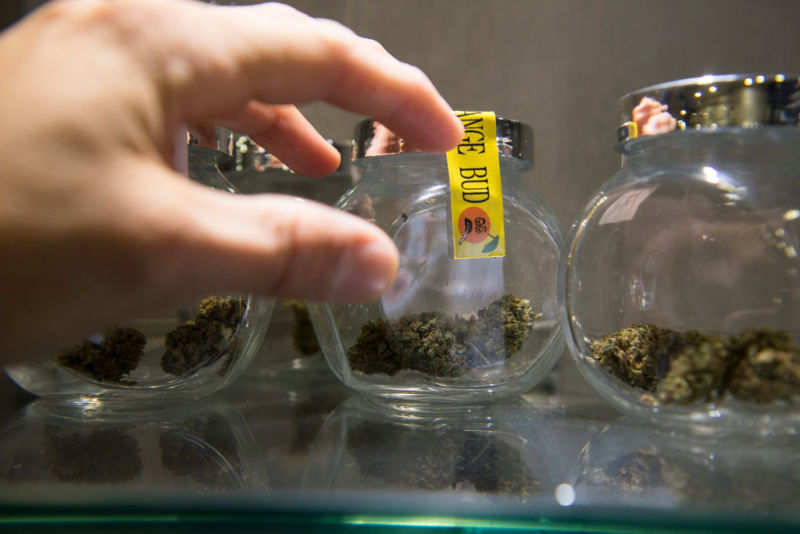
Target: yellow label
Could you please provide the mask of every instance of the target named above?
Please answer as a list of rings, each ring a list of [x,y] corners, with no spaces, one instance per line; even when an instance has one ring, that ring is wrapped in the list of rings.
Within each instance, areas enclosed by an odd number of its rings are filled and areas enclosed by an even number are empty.
[[[459,111],[455,113],[463,123],[465,131],[463,139],[458,146],[447,152],[451,197],[452,229],[455,259],[498,257],[505,256],[503,205],[499,159],[496,137],[496,119],[494,113]]]

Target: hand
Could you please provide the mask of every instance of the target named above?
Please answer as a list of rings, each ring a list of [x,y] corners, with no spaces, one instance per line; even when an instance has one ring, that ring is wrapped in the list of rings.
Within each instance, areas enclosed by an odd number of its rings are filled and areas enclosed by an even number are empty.
[[[654,99],[647,97],[643,97],[639,104],[633,110],[633,121],[637,124],[638,136],[647,136],[656,135],[669,132],[675,130],[677,123],[676,119],[669,113],[667,105],[664,105]]]
[[[335,22],[313,19],[282,4],[227,8],[180,0],[118,0],[114,2],[78,0],[45,6],[5,32],[0,40],[0,201],[0,363],[63,346],[112,323],[210,294],[241,292],[322,300],[369,300],[389,287],[397,271],[398,254],[390,238],[368,222],[325,206],[274,195],[236,196],[203,188],[171,170],[173,136],[181,124],[219,123],[248,135],[302,175],[327,175],[338,166],[338,155],[292,105],[319,100],[376,118],[421,149],[444,152],[461,140],[461,125],[425,75],[415,68],[397,61],[376,43],[359,37]]]

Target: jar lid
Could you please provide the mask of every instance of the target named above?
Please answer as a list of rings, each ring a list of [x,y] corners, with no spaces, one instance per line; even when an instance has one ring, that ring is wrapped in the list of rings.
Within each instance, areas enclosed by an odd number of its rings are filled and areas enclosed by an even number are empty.
[[[358,122],[354,131],[353,161],[368,157],[402,153],[418,152],[404,142],[403,140],[381,123],[373,119],[368,119]],[[509,157],[518,159],[532,164],[534,160],[533,155],[533,130],[529,125],[512,119],[497,116],[496,121],[496,136],[498,149],[500,157]]]
[[[228,130],[223,135],[222,144],[224,148],[231,157],[220,164],[220,170],[227,175],[234,173],[257,173],[276,169],[290,173],[294,172],[276,156],[253,141],[249,136]],[[350,155],[352,151],[350,142],[344,142],[331,139],[325,140],[340,153],[340,164],[335,173],[348,173],[350,165]]]
[[[618,141],[623,142],[640,137],[663,134],[678,130],[711,130],[730,127],[751,128],[767,125],[800,126],[800,76],[786,74],[733,74],[729,75],[709,75],[669,82],[640,89],[623,96],[618,103]]]

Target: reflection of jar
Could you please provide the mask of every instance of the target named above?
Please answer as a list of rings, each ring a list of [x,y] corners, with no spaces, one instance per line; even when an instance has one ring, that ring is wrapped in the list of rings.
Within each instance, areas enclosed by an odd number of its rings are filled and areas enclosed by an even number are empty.
[[[797,77],[779,76],[709,76],[650,87],[625,96],[620,100],[621,122],[619,151],[623,154],[623,167],[590,201],[572,227],[561,269],[559,288],[567,341],[583,373],[596,390],[623,410],[695,421],[714,420],[751,425],[745,414],[794,417],[800,385],[800,241],[800,128],[800,83]]]
[[[485,170],[460,169],[475,189],[457,191],[451,187],[446,155],[404,152],[405,142],[371,119],[357,126],[354,167],[361,179],[338,201],[338,207],[373,221],[392,237],[401,255],[395,284],[379,300],[363,304],[310,304],[311,315],[327,361],[344,383],[356,389],[387,396],[451,400],[485,398],[522,392],[534,386],[551,369],[560,352],[561,344],[555,288],[561,234],[552,212],[522,184],[519,174],[532,166],[532,133],[529,127],[514,120],[487,118],[485,122],[497,135],[486,134],[484,147],[497,148],[494,165],[499,161],[502,195],[496,195],[503,214],[493,220],[477,203],[453,215],[451,189],[456,199],[475,200],[477,188],[486,188]],[[453,258],[463,245],[482,257]],[[506,255],[501,256],[496,248],[503,237]]]
[[[74,404],[117,401],[120,408],[127,408],[149,402],[162,404],[165,399],[196,398],[212,393],[228,384],[246,368],[258,348],[269,320],[273,302],[245,295],[214,295],[180,308],[144,316],[109,327],[86,340],[64,348],[47,362],[26,363],[10,366],[5,370],[18,385],[34,394],[48,397],[55,402]],[[226,156],[216,151],[192,145],[189,149],[189,177],[198,183],[232,193],[232,187],[217,170],[217,162]]]
[[[505,497],[522,502],[552,493],[561,476],[555,468],[545,425],[538,425],[545,420],[532,417],[530,407],[520,400],[470,406],[465,409],[443,410],[441,406],[419,406],[419,411],[408,411],[408,406],[397,407],[371,396],[361,395],[349,398],[328,417],[314,442],[303,477],[303,487],[306,491],[329,492],[357,491],[430,492],[486,497]]]
[[[184,404],[179,410],[170,408],[123,414],[87,413],[83,410],[49,410],[54,407],[40,399],[27,406],[16,420],[5,428],[0,441],[0,476],[4,482],[22,483],[45,490],[41,494],[45,505],[49,494],[71,494],[75,486],[85,487],[91,495],[91,486],[100,485],[105,493],[108,487],[122,487],[143,492],[172,490],[196,493],[218,493],[265,488],[266,480],[258,449],[247,425],[238,410],[229,406],[205,405],[201,407]]]
[[[771,517],[793,516],[796,505],[796,489],[800,481],[799,457],[795,436],[755,436],[751,433],[734,432],[719,434],[705,432],[697,433],[675,428],[667,429],[630,418],[623,418],[592,437],[584,447],[569,479],[575,493],[575,504],[587,507],[618,506],[622,503],[630,503],[637,508],[662,509],[673,513],[679,507],[682,516],[707,513],[711,509],[716,510],[715,515],[742,529],[741,519],[753,519],[754,511],[761,522],[765,514]],[[763,522],[755,530],[763,529]]]
[[[342,164],[336,172],[324,178],[309,178],[294,173],[277,158],[253,142],[249,137],[228,131],[222,138],[226,140],[225,145],[232,152],[232,157],[220,165],[220,170],[238,192],[246,194],[260,194],[265,193],[290,195],[331,205],[352,185],[350,170],[350,144],[331,142],[340,152]],[[257,355],[247,372],[247,376],[259,379],[274,377],[283,380],[288,379],[287,371],[320,372],[330,373],[322,355],[310,320],[306,303],[302,300],[277,299],[266,335]]]

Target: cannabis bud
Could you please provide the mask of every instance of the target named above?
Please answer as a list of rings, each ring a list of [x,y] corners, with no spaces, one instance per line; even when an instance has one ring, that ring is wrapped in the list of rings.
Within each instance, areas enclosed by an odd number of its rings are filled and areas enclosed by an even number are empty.
[[[356,341],[347,352],[352,369],[366,374],[384,373],[391,376],[402,370],[414,370],[436,377],[459,377],[471,369],[496,365],[511,357],[520,350],[534,325],[534,321],[542,315],[533,312],[529,301],[513,295],[506,295],[469,317],[457,315],[451,316],[436,312],[425,312],[403,316],[395,320],[378,319],[364,324]]]
[[[760,403],[790,400],[800,393],[800,347],[793,345],[788,333],[766,329],[750,329],[737,336],[715,336],[695,331],[679,332],[650,325],[634,325],[590,342],[593,358],[609,372],[629,385],[657,395],[658,400],[666,404],[690,404],[697,401],[712,402],[729,395],[739,400]]]
[[[240,300],[220,297],[208,297],[201,302],[197,317],[193,320],[188,320],[167,334],[165,340],[166,350],[161,360],[161,368],[166,373],[179,376],[187,374],[219,353],[243,316],[243,307]]]

